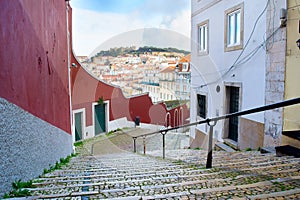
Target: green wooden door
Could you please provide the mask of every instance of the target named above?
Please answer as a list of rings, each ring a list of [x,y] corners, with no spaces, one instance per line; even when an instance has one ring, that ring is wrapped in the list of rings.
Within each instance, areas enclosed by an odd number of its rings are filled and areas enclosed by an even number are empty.
[[[95,127],[95,135],[97,135],[101,133],[106,132],[106,119],[105,106],[106,108],[105,104],[100,104],[95,106],[95,123],[94,121]]]
[[[75,141],[81,140],[82,138],[82,112],[78,113],[75,113]]]

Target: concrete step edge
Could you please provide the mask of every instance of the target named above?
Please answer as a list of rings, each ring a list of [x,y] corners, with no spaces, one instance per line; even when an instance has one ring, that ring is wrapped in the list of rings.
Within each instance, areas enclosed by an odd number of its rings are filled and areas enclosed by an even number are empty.
[[[266,194],[252,195],[247,196],[247,199],[251,200],[264,199],[271,198],[282,197],[286,197],[290,195],[296,194],[300,194],[300,188],[295,188],[297,189],[294,189],[283,191]]]
[[[224,143],[218,142],[220,143],[216,143],[215,146],[215,147],[218,151],[219,149],[224,151],[227,152],[236,152],[236,150],[235,150],[229,146]]]
[[[296,180],[300,179],[300,176],[296,176],[292,177],[279,179],[276,179],[268,181],[264,181],[250,184],[241,185],[233,186],[229,186],[212,188],[197,190],[191,190],[190,192],[191,194],[200,195],[206,193],[216,192],[225,191],[242,189],[259,187],[263,186],[267,186],[275,184],[273,183],[276,182],[285,182],[289,181]]]

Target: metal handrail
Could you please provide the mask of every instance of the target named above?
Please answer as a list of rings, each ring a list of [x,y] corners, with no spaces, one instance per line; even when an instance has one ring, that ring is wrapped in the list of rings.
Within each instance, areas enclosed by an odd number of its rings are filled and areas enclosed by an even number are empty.
[[[239,116],[251,114],[260,112],[274,109],[293,105],[298,104],[300,103],[300,97],[296,97],[298,98],[295,98],[276,103],[271,104],[246,110],[227,114],[226,115],[210,118],[206,118],[206,119],[191,123],[183,125],[165,129],[145,134],[137,136],[132,137],[134,141],[134,151],[136,154],[136,139],[140,137],[145,137],[159,133],[163,135],[163,158],[165,158],[165,135],[166,135],[168,131],[176,130],[180,128],[183,128],[197,125],[207,123],[210,127],[209,136],[208,153],[206,166],[207,168],[211,168],[212,164],[212,138],[213,128],[219,120],[221,120]],[[145,141],[144,144],[144,154],[146,153],[145,150]]]

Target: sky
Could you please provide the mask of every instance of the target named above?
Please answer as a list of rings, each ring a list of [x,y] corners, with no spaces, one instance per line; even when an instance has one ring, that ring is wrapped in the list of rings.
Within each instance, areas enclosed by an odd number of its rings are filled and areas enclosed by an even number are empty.
[[[147,28],[153,28],[165,30],[170,30],[190,38],[190,20],[191,16],[190,5],[190,0],[71,0],[70,3],[73,10],[73,50],[77,56],[88,56],[98,47],[106,41],[116,36],[130,31]]]

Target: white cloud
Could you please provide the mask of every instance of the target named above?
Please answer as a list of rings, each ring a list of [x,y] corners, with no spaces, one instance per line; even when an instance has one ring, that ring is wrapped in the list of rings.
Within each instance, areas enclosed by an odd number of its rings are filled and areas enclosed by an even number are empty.
[[[145,13],[141,14],[141,10],[137,10],[132,13],[127,14],[109,13],[101,13],[93,11],[73,8],[73,47],[76,55],[89,55],[94,49],[107,40],[119,34],[129,31],[145,28],[162,28],[171,30],[183,34],[188,37],[190,37],[190,10],[188,9],[170,13],[158,14],[148,14],[149,17],[144,17],[148,15]]]
[[[179,14],[172,18],[170,16],[166,16],[166,17],[162,23],[161,26],[162,27],[175,31],[184,35],[188,37],[190,37],[190,32],[191,26],[190,19],[191,17],[190,10],[182,10]]]
[[[99,13],[91,11],[86,10],[76,9],[73,13],[73,42],[74,50],[76,55],[87,55],[93,51],[97,46],[106,40],[120,33],[133,29],[143,28],[143,22],[137,19],[131,19],[130,16],[124,14],[106,13]]]

